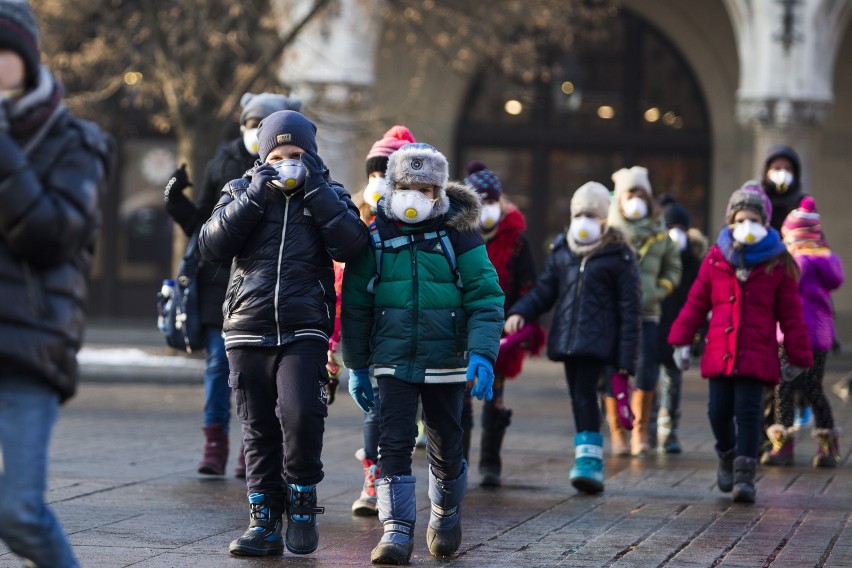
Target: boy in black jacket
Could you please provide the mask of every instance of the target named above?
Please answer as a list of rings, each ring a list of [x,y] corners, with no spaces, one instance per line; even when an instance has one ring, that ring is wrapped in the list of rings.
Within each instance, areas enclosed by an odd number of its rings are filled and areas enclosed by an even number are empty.
[[[323,478],[321,450],[327,408],[325,363],[336,305],[332,260],[347,262],[368,247],[369,233],[347,191],[330,177],[317,151],[315,125],[299,113],[284,110],[272,114],[259,123],[259,164],[242,178],[230,182],[200,234],[199,247],[204,257],[213,262],[232,259],[231,279],[225,301],[223,330],[231,369],[229,381],[234,391],[245,444],[247,489],[251,508],[251,523],[244,535],[230,544],[232,554],[254,556],[282,554],[284,545],[295,554],[309,554],[318,547],[316,484]],[[287,525],[285,544],[281,537],[281,517],[286,511]]]

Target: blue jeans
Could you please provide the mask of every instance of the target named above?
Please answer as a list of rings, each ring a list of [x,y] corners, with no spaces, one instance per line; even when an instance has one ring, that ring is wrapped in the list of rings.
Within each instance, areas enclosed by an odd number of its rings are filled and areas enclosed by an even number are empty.
[[[636,388],[646,391],[655,391],[659,375],[659,365],[656,354],[657,350],[657,337],[659,324],[655,321],[649,320],[643,320],[641,326],[640,349],[635,380],[636,380]]]
[[[381,399],[376,379],[371,374],[371,382],[373,387],[374,405],[369,411],[364,414],[363,424],[364,450],[367,458],[374,462],[378,462],[379,427],[381,403]]]
[[[227,427],[230,421],[231,401],[232,392],[228,383],[229,367],[221,328],[206,326],[204,329],[207,355],[204,376],[205,399],[204,406],[204,425],[209,426],[219,424]]]
[[[716,440],[716,449],[722,453],[736,447],[736,455],[757,458],[761,439],[762,428],[763,396],[766,383],[756,379],[745,377],[716,377],[709,381],[708,417]]]
[[[0,537],[15,554],[29,560],[37,566],[63,568],[78,566],[60,523],[45,502],[49,438],[57,418],[59,401],[58,393],[34,376],[4,374],[0,378]]]

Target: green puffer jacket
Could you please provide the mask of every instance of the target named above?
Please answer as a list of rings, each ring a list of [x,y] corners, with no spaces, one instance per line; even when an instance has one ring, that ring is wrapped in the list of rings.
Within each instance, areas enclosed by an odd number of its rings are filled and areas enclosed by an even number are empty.
[[[417,235],[413,241],[399,248],[383,250],[381,278],[375,285],[375,295],[368,292],[368,284],[376,273],[374,249],[366,249],[363,255],[346,264],[342,291],[341,334],[343,360],[349,369],[359,369],[374,365],[375,376],[391,376],[414,383],[456,383],[465,381],[469,352],[474,352],[496,362],[504,319],[504,296],[478,230],[480,203],[478,195],[465,186],[450,181],[446,191],[446,213],[414,227],[388,219],[382,200],[376,219],[376,228],[384,241],[407,235]],[[457,287],[457,279],[444,255],[438,238],[419,238],[425,234],[435,232],[446,228],[455,252],[462,288]]]
[[[620,213],[614,214],[611,208],[608,221],[610,225],[619,228],[627,235],[639,258],[642,297],[641,314],[643,318],[658,318],[661,314],[661,302],[679,285],[682,273],[682,265],[676,243],[670,237],[662,219],[647,217],[637,221],[627,220]]]

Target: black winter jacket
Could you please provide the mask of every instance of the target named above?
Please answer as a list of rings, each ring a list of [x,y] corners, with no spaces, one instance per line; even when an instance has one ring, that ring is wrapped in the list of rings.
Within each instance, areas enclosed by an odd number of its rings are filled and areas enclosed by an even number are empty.
[[[231,276],[224,307],[224,330],[226,349],[242,346],[276,346],[302,339],[314,339],[327,343],[333,329],[336,299],[332,259],[342,262],[356,258],[369,244],[369,233],[346,189],[326,176],[317,189],[305,194],[310,178],[302,188],[286,195],[282,191],[268,189],[264,205],[259,206],[246,195],[253,169],[242,178],[228,183],[210,219],[202,227],[199,242],[201,253],[213,263],[232,259]]]
[[[193,204],[183,192],[169,192],[166,199],[166,208],[168,213],[189,238],[210,216],[227,183],[240,177],[251,168],[256,157],[248,152],[241,138],[237,138],[222,146],[211,161],[206,166],[203,180]],[[222,309],[230,276],[230,258],[222,262],[210,262],[202,258],[199,267],[198,282],[201,324],[221,328],[223,324]]]
[[[37,377],[58,391],[62,402],[75,394],[78,371],[76,356],[82,342],[89,272],[100,223],[99,208],[111,159],[111,141],[95,125],[74,117],[64,109],[29,156],[6,132],[0,134],[0,254],[0,376],[24,375]]]
[[[638,263],[634,252],[617,229],[610,228],[601,249],[584,258],[579,256],[570,249],[564,234],[557,238],[534,287],[509,310],[509,315],[518,313],[527,321],[532,321],[555,305],[548,341],[548,357],[554,360],[565,360],[571,357],[591,357],[625,370],[632,375],[635,371],[638,352],[641,296]]]

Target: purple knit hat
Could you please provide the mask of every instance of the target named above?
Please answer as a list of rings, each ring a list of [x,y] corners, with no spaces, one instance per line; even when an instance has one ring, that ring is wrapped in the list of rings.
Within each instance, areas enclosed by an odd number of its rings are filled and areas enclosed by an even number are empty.
[[[499,200],[503,192],[501,182],[494,172],[488,169],[484,163],[480,161],[472,161],[467,167],[468,176],[462,182],[470,186],[478,193],[482,199]]]
[[[733,224],[733,220],[737,211],[747,209],[756,212],[761,216],[765,226],[768,226],[772,216],[772,205],[770,200],[762,188],[759,182],[755,180],[749,180],[738,189],[734,191],[729,199],[726,210],[726,220],[729,225]]]

